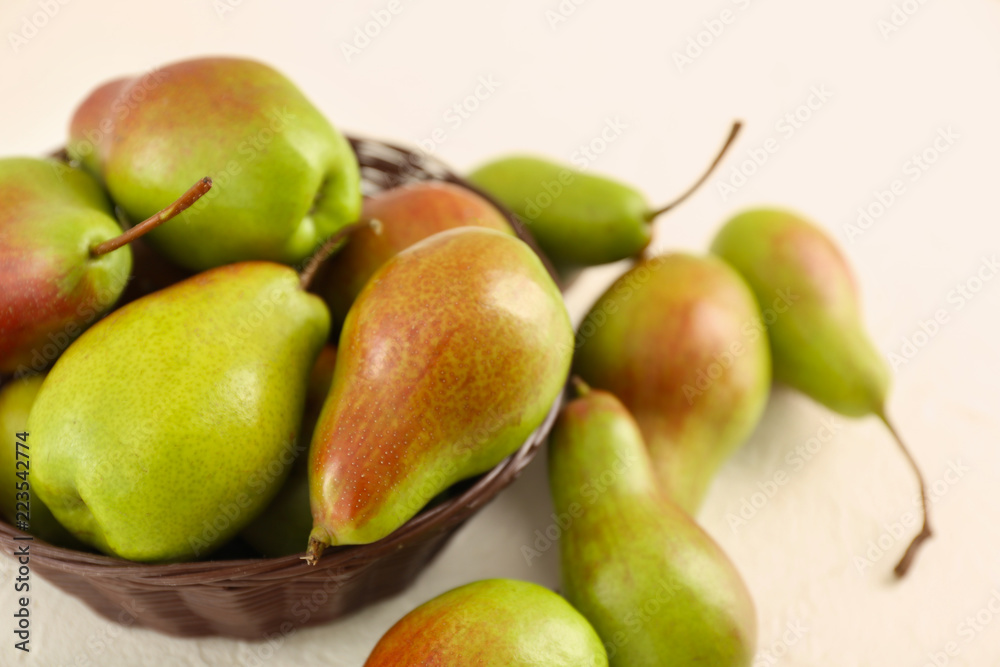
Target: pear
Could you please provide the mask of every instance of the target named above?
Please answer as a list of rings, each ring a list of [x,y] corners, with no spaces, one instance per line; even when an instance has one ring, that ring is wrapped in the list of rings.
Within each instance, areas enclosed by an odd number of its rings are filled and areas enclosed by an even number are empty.
[[[291,468],[309,373],[328,334],[329,315],[321,299],[304,291],[298,275],[289,267],[267,262],[247,262],[216,268],[139,299],[108,315],[71,345],[46,377],[29,417],[33,456],[32,485],[59,521],[78,538],[108,554],[135,561],[170,562],[205,556],[235,535],[267,505]]]
[[[644,259],[620,278],[597,301],[578,329],[574,370],[587,384],[614,393],[636,418],[651,454],[656,474],[666,492],[685,510],[693,514],[699,507],[717,469],[747,439],[764,413],[771,383],[771,361],[766,331],[755,297],[741,277],[718,258],[675,253]]]
[[[99,183],[83,171],[52,159],[0,158],[0,276],[4,285],[0,295],[0,373],[24,375],[46,370],[75,337],[115,304],[128,282],[133,258],[126,244],[182,211],[211,187],[211,181],[200,181],[175,203],[124,234]]]
[[[209,198],[182,216],[179,224],[154,230],[148,240],[173,262],[195,271],[243,260],[269,260],[292,264],[303,260],[339,228],[356,220],[361,204],[359,167],[349,143],[323,116],[290,80],[265,64],[238,58],[202,58],[170,64],[144,76],[115,80],[96,89],[75,112],[71,125],[67,152],[103,181],[114,200],[131,219],[142,219],[168,202],[172,195],[206,172],[219,183]]]
[[[328,343],[322,349],[311,372],[307,387],[304,412],[295,454],[296,458],[288,478],[266,509],[241,532],[241,537],[264,556],[273,558],[303,552],[312,528],[308,480],[308,448],[322,407],[331,387],[336,361],[336,347]]]
[[[0,451],[0,477],[4,482],[0,487],[0,514],[12,525],[17,525],[26,518],[27,532],[48,542],[62,546],[77,546],[78,544],[58,522],[48,508],[31,488],[32,439],[27,428],[28,415],[43,380],[42,374],[14,379],[0,387],[0,437],[3,441]]]
[[[609,393],[581,387],[582,396],[565,406],[551,435],[549,454],[550,485],[556,513],[569,518],[560,540],[561,589],[567,600],[590,621],[605,644],[611,667],[750,666],[756,645],[756,616],[750,596],[737,570],[714,541],[658,486],[638,426],[621,402]]]
[[[351,308],[340,338],[334,379],[310,448],[309,476],[314,524],[306,559],[314,564],[325,545],[366,544],[387,536],[453,483],[488,470],[518,449],[543,420],[560,393],[569,369],[572,350],[572,328],[561,295],[536,254],[523,241],[502,232],[476,227],[463,227],[436,234],[394,256],[375,273]]]
[[[314,290],[322,296],[330,308],[334,331],[339,331],[351,305],[369,279],[382,264],[402,250],[438,232],[462,226],[481,226],[513,234],[513,230],[505,217],[484,198],[468,189],[441,181],[424,181],[394,188],[378,193],[364,201],[361,217],[365,220],[379,220],[381,229],[359,229],[322,271],[314,282]]]
[[[528,155],[510,155],[485,163],[468,175],[469,180],[514,212],[522,219],[542,250],[563,275],[580,268],[612,262],[639,255],[651,242],[653,221],[685,200],[707,179],[738,134],[741,124],[736,122],[725,144],[713,163],[697,182],[686,192],[670,204],[654,210],[641,191],[625,183],[586,171],[586,162],[578,169],[544,158]]]
[[[834,411],[852,417],[875,415],[886,424],[918,479],[924,512],[923,526],[895,568],[896,576],[904,577],[921,543],[931,536],[924,481],[916,463],[887,416],[886,407],[890,378],[886,363],[867,335],[861,317],[857,285],[846,259],[833,241],[815,225],[793,212],[773,209],[745,211],[725,224],[712,242],[712,251],[735,267],[745,278],[762,303],[769,303],[782,291],[794,293],[797,298],[793,306],[769,321],[767,329],[773,352],[773,371],[775,379],[796,389]]]
[[[537,584],[507,579],[490,579],[467,584],[436,597],[407,614],[382,637],[365,663],[365,667],[390,667],[428,665],[445,667],[607,667],[608,661],[599,638],[588,622],[560,596]]]

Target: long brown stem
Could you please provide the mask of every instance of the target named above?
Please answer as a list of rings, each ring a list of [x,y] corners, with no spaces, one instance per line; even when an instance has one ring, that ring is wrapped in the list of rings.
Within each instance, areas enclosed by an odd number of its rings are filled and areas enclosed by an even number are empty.
[[[177,200],[149,218],[127,230],[119,236],[91,246],[90,253],[92,257],[97,257],[111,252],[120,248],[181,213],[196,202],[212,188],[212,178],[206,177],[199,181],[189,189]]]
[[[300,274],[300,285],[304,291],[308,288],[320,267],[333,252],[339,242],[356,231],[366,227],[371,227],[376,235],[381,233],[381,222],[375,219],[356,222],[343,227],[325,241],[323,245],[311,256]]]
[[[915,460],[896,429],[886,416],[884,409],[877,413],[896,441],[900,450],[909,463],[917,478],[919,485],[923,516],[923,522],[921,530],[912,540],[901,559],[894,568],[894,572],[897,578],[903,578],[910,568],[921,545],[933,535],[930,525],[928,505],[925,482],[922,474]]]
[[[735,121],[729,135],[721,149],[713,161],[699,179],[686,191],[672,202],[658,209],[650,211],[646,214],[647,221],[651,221],[660,215],[672,209],[684,201],[694,193],[710,176],[726,154],[738,135],[742,127],[742,121]]]

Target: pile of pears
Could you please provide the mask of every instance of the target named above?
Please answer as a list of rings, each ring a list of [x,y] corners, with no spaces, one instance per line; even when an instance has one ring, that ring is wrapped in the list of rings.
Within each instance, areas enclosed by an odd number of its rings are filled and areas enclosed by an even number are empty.
[[[514,155],[485,164],[469,175],[476,189],[420,180],[363,197],[361,171],[350,143],[289,79],[265,64],[240,58],[200,58],[106,83],[90,93],[73,114],[65,152],[51,158],[0,158],[0,465],[0,510],[7,521],[53,544],[150,564],[205,559],[234,544],[268,558],[297,555],[314,565],[328,548],[377,542],[447,495],[455,483],[488,471],[516,451],[568,391],[549,443],[550,488],[556,511],[567,519],[560,542],[561,596],[534,584],[500,579],[476,582],[447,593],[408,614],[381,639],[367,665],[750,665],[757,637],[754,604],[737,568],[694,518],[717,470],[748,438],[763,414],[773,380],[783,381],[843,415],[886,417],[888,371],[861,324],[856,287],[842,254],[818,227],[788,210],[750,210],[724,224],[707,255],[648,255],[653,220],[692,194],[656,209],[632,186],[533,156]],[[625,259],[635,260],[574,331],[558,285],[579,269]],[[515,212],[556,271],[551,271],[492,201]],[[931,530],[926,522],[896,570],[901,577]],[[784,293],[787,304],[773,319],[762,311]]]

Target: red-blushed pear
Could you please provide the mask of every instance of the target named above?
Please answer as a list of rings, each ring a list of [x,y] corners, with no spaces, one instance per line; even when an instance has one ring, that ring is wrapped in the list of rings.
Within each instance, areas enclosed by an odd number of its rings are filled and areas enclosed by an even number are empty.
[[[67,152],[102,180],[114,200],[131,219],[142,219],[168,202],[180,188],[206,173],[218,182],[210,197],[184,214],[174,229],[162,228],[150,233],[149,242],[174,262],[195,271],[244,260],[269,260],[291,264],[302,261],[338,229],[356,220],[361,208],[360,171],[350,144],[290,80],[267,65],[247,59],[217,57],[188,60],[162,67],[147,75],[113,81],[96,89],[78,108],[71,123]]]
[[[690,514],[698,509],[716,471],[729,456],[746,441],[760,419],[767,402],[771,381],[771,364],[767,338],[756,299],[742,278],[719,258],[674,253],[643,260],[617,280],[595,304],[578,329],[575,372],[590,385],[614,393],[635,417],[649,448],[656,473],[665,491]]]
[[[847,261],[834,242],[820,228],[793,212],[773,208],[746,211],[727,222],[715,237],[711,250],[740,271],[763,304],[782,291],[795,293],[796,305],[787,313],[768,322],[767,329],[773,352],[774,377],[831,409],[847,416],[876,415],[886,424],[918,480],[924,516],[922,528],[912,541],[894,570],[899,578],[906,574],[921,544],[931,536],[924,480],[916,462],[887,417],[886,404],[891,376],[885,360],[872,343],[863,326],[857,286]]]
[[[748,667],[753,659],[756,641],[756,616],[752,599],[740,575],[720,547],[658,486],[638,426],[622,403],[606,391],[589,390],[579,382],[581,396],[564,407],[553,430],[549,447],[549,481],[556,513],[571,517],[560,539],[561,591],[569,602],[589,620],[605,644],[611,667]]]
[[[482,197],[466,188],[440,181],[426,181],[392,188],[365,199],[361,217],[365,220],[377,219],[381,224],[381,234],[370,228],[359,230],[327,265],[314,282],[316,292],[322,296],[330,308],[334,330],[338,332],[351,305],[369,279],[379,267],[402,250],[438,232],[462,226],[477,226],[496,229],[513,235],[513,231],[505,217],[491,204]]]
[[[560,393],[572,358],[572,328],[561,295],[537,255],[523,241],[502,232],[476,227],[464,227],[436,234],[394,256],[375,273],[352,306],[340,337],[334,380],[311,445],[309,473],[314,524],[306,560],[315,563],[324,546],[373,542],[390,534],[451,484],[488,470],[515,451],[541,423]]]
[[[604,648],[593,628],[573,607],[557,594],[537,584],[507,579],[492,579],[467,584],[434,598],[406,615],[382,637],[365,663],[365,667],[395,667],[425,665],[441,667],[606,667],[608,663]]]
[[[81,332],[115,304],[129,280],[133,257],[127,244],[183,211],[211,188],[211,180],[202,178],[176,202],[123,233],[100,186],[88,173],[52,159],[10,158],[0,160],[0,284],[0,373],[26,374],[45,370]]]

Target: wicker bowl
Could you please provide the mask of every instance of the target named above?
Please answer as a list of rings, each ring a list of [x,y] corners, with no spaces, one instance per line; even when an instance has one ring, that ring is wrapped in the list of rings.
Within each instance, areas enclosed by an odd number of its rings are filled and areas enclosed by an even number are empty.
[[[557,399],[544,422],[516,452],[485,474],[454,486],[447,500],[426,509],[381,541],[368,545],[328,548],[316,566],[309,566],[296,555],[274,558],[244,558],[159,565],[134,563],[110,557],[53,546],[0,520],[0,548],[10,556],[20,545],[29,544],[31,569],[112,621],[149,628],[180,637],[223,636],[250,640],[262,640],[292,633],[299,628],[325,623],[395,594],[408,587],[441,550],[467,519],[509,485],[534,457],[552,425],[561,401]],[[397,146],[373,140],[351,138],[361,166],[366,196],[410,181],[436,179],[470,188],[490,200],[508,219],[520,237],[538,250],[518,219],[497,202],[466,182],[437,160]],[[546,259],[542,257],[551,274],[556,277]]]

